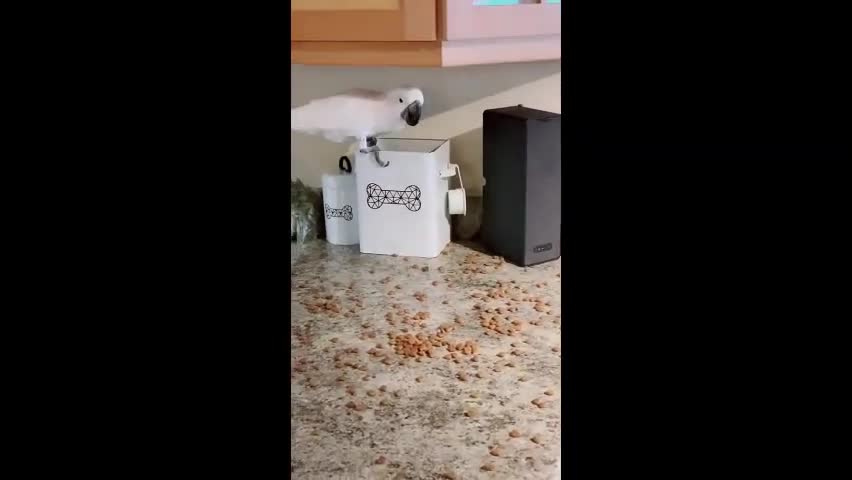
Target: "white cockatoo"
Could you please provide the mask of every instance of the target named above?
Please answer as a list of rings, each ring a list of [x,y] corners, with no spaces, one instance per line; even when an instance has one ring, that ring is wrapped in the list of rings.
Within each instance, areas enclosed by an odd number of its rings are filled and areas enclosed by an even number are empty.
[[[416,126],[420,120],[424,97],[420,89],[412,87],[403,87],[383,92],[361,89],[354,90],[341,94],[311,101],[306,105],[291,109],[291,130],[321,135],[328,140],[339,143],[356,140],[362,153],[378,152],[376,136],[401,130],[407,126]],[[379,164],[384,166],[381,161],[376,153],[376,159]]]

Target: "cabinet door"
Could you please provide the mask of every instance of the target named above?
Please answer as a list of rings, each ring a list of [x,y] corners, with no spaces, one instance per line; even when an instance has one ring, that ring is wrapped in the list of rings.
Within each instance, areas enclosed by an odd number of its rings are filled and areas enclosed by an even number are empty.
[[[291,0],[291,41],[436,41],[436,0]]]
[[[458,40],[484,38],[499,38],[526,37],[561,34],[561,2],[557,0],[441,0],[443,9],[442,18],[443,40]]]

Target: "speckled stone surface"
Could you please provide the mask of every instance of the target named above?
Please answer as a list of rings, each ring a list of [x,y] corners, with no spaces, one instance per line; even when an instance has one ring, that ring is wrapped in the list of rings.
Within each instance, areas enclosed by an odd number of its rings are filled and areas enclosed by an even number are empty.
[[[357,247],[340,247],[318,240],[299,247],[291,243],[292,284],[291,363],[291,476],[295,479],[560,479],[561,260],[523,269],[477,251],[477,247],[453,243],[435,260],[359,254]],[[394,339],[404,334],[418,335],[428,347],[395,347]]]

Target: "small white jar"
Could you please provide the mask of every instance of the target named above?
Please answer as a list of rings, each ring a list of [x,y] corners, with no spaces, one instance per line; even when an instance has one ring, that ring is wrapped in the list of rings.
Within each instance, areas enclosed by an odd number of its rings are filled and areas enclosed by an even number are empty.
[[[357,186],[355,175],[351,173],[351,166],[344,168],[344,157],[340,159],[341,174],[323,174],[322,179],[323,203],[323,214],[325,219],[326,235],[328,242],[337,245],[354,245],[359,243],[358,212],[357,204],[358,198],[356,190]],[[349,165],[348,158],[345,163]]]

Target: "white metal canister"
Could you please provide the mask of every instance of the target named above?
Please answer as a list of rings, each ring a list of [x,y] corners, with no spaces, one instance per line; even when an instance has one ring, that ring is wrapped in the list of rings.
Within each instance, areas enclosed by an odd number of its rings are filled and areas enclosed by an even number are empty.
[[[325,173],[322,177],[323,203],[327,241],[335,245],[353,245],[359,243],[357,196],[357,187],[355,175],[351,173],[351,165],[347,157],[341,157],[340,162],[341,173],[334,175]]]
[[[449,178],[458,173],[458,166],[449,163],[450,144],[448,140],[379,138],[378,145],[381,162],[388,164],[384,166],[377,162],[373,153],[356,155],[357,190],[359,217],[359,243],[361,253],[409,256],[430,258],[438,256],[450,241],[450,214],[464,214],[465,209],[463,189],[449,190]]]

